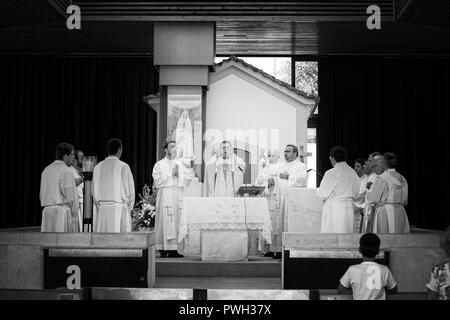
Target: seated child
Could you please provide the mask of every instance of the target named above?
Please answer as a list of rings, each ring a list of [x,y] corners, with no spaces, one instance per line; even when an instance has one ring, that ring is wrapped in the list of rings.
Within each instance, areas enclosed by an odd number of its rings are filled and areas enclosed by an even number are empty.
[[[375,257],[380,251],[380,239],[376,234],[370,233],[366,233],[360,239],[360,244],[359,251],[362,255],[363,261],[361,264],[350,266],[340,280],[338,288],[338,294],[348,294],[352,292],[354,300],[385,300],[386,294],[397,294],[397,284],[393,276],[388,267],[375,262]]]

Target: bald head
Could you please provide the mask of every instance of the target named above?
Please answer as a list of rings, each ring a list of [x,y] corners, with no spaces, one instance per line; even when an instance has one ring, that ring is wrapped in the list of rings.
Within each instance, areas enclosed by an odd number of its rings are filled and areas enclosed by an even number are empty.
[[[268,157],[269,161],[271,164],[276,163],[279,161],[280,154],[278,150],[274,149],[272,149],[268,151]]]
[[[387,168],[388,168],[386,159],[382,156],[381,155],[377,155],[373,157],[374,169],[375,173],[378,175],[382,174],[383,172],[387,170]]]

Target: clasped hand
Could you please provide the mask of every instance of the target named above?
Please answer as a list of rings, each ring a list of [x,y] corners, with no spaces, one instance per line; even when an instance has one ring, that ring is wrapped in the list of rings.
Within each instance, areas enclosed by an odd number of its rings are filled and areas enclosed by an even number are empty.
[[[268,180],[268,186],[269,188],[275,185],[275,183],[274,178],[270,177]]]

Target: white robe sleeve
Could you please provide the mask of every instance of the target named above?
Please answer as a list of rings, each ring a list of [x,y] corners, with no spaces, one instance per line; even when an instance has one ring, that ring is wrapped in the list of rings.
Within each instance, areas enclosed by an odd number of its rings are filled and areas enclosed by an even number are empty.
[[[404,182],[403,185],[403,204],[405,207],[408,203],[408,185],[407,180],[403,177]]]
[[[236,170],[237,170],[239,174],[243,176],[245,172],[246,167],[246,163],[245,162],[242,158],[238,157],[237,156],[237,160],[236,162],[237,166]]]
[[[41,204],[42,207],[43,205],[43,199],[44,185],[43,174],[41,174],[40,186],[40,190],[39,197]]]
[[[153,177],[156,188],[160,188],[164,186],[172,176],[172,173],[170,172],[163,172],[165,171],[161,169],[160,162],[157,162],[154,167],[153,169],[152,176]]]
[[[330,196],[335,189],[337,184],[337,180],[335,176],[328,171],[327,171],[324,176],[317,191],[317,196],[323,200],[324,201],[326,201]]]
[[[95,187],[96,175],[96,170],[98,170],[98,169],[97,165],[94,169],[92,177],[91,186],[91,192],[93,199],[94,204],[97,205],[98,205],[98,198],[97,191]]]
[[[261,172],[257,177],[254,184],[258,186],[267,186],[267,184],[269,177],[270,176],[263,172]]]
[[[205,178],[206,196],[214,196],[215,183],[216,165],[216,156],[214,156],[206,163],[205,168]]]
[[[185,188],[189,186],[193,178],[192,174],[188,172],[184,165],[180,162],[178,162],[179,176],[179,186]]]
[[[288,188],[304,187],[307,183],[307,179],[308,175],[306,165],[302,164],[301,162],[298,166],[297,165],[293,174],[289,175],[288,182]]]
[[[270,177],[270,175],[266,174],[263,168],[263,172],[260,173],[257,177],[255,181],[254,185],[259,186],[263,186],[265,187],[264,194],[268,195],[269,193],[270,195],[270,191],[268,187],[268,180]]]
[[[62,173],[62,174],[59,181],[60,189],[64,197],[64,201],[67,203],[71,203],[72,211],[77,211],[79,206],[78,201],[78,197],[76,188],[75,181],[73,174],[69,171],[66,171]]]
[[[355,175],[356,177],[353,182],[353,197],[354,201],[358,199],[359,199],[360,195],[361,183],[358,177]]]
[[[236,164],[234,168],[234,184],[233,188],[235,192],[236,193],[238,189],[243,183],[244,178],[245,170],[246,165],[243,159],[239,157],[235,156],[236,161],[235,164]]]
[[[365,195],[367,191],[366,185],[368,181],[368,179],[365,179],[361,181],[360,185],[359,194],[358,198],[362,201],[365,197]]]
[[[127,165],[122,168],[122,185],[124,189],[124,193],[126,198],[125,200],[127,206],[130,211],[133,209],[135,201],[135,192],[134,181],[131,170],[128,165]]]

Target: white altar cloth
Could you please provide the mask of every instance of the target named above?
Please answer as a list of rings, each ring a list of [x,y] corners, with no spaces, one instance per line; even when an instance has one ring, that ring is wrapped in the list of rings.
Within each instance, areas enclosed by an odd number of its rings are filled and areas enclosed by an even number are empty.
[[[179,239],[185,239],[185,254],[196,254],[200,253],[200,230],[205,229],[211,230],[214,229],[220,230],[255,229],[261,230],[261,236],[270,242],[271,236],[271,222],[266,198],[262,197],[185,197],[184,199],[182,215],[185,216],[180,220],[186,223],[180,224]]]

